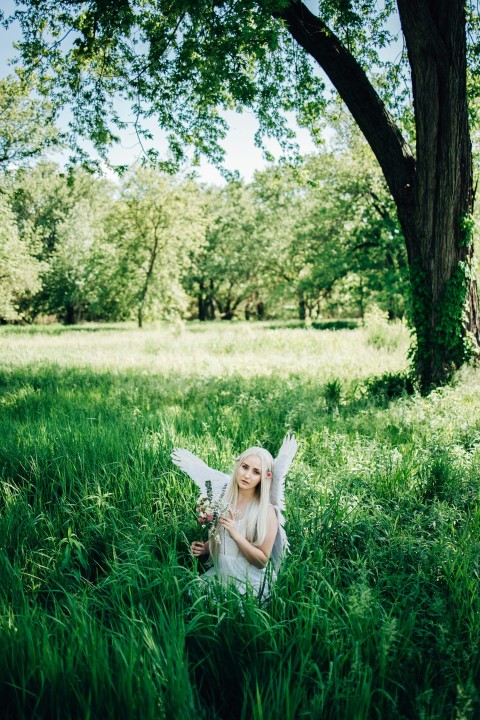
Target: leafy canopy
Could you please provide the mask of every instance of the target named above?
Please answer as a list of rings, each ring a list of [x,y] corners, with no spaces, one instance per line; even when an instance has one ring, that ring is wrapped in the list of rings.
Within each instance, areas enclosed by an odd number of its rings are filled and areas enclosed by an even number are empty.
[[[19,44],[25,71],[40,76],[43,89],[57,108],[69,106],[72,111],[70,142],[74,145],[87,136],[102,155],[125,129],[136,134],[140,147],[148,157],[159,160],[152,129],[156,123],[167,135],[172,166],[185,157],[185,147],[194,147],[194,162],[204,153],[218,163],[223,155],[221,143],[228,127],[221,110],[252,108],[259,122],[258,145],[266,137],[276,138],[287,151],[294,143],[284,112],[295,111],[300,125],[309,128],[315,138],[321,135],[323,113],[328,97],[323,82],[308,56],[286,30],[279,16],[292,3],[288,0],[95,0],[88,2],[79,0],[16,0],[16,11],[4,19],[5,26],[18,21],[24,37]],[[306,4],[336,34],[349,52],[356,58],[410,140],[414,141],[411,118],[410,74],[405,46],[398,43],[399,25],[395,0],[307,0]],[[471,119],[476,121],[479,91],[479,15],[476,0],[467,0],[470,79]]]
[[[152,2],[141,0],[97,0],[93,2],[40,0],[17,1],[17,9],[11,18],[20,22],[24,40],[19,44],[27,71],[34,70],[42,79],[44,89],[57,107],[72,106],[71,141],[83,136],[90,137],[99,152],[118,138],[118,132],[128,127],[134,130],[146,155],[158,159],[149,123],[152,118],[167,132],[172,161],[179,161],[184,156],[185,146],[194,146],[194,159],[205,153],[215,161],[221,160],[223,152],[220,143],[228,128],[220,110],[251,108],[259,121],[258,144],[264,136],[276,138],[287,150],[294,140],[283,112],[296,111],[300,125],[306,126],[318,138],[322,127],[321,111],[325,104],[323,80],[313,71],[310,60],[277,19],[279,13],[289,4],[288,0],[175,0]],[[375,0],[333,2],[327,0],[319,3],[320,13],[365,67],[379,67],[378,49],[388,44],[393,38],[385,23],[396,5],[389,0],[379,9]]]
[[[19,78],[8,76],[0,80],[0,170],[4,171],[14,166],[21,166],[33,158],[38,158],[48,148],[59,144],[61,138],[58,130],[53,123],[53,110],[51,103],[35,96],[33,83],[25,83]]]

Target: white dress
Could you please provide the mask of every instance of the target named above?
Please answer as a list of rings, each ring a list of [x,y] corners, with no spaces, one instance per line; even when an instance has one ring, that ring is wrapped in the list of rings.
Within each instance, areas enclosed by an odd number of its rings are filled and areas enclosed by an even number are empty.
[[[259,568],[250,563],[245,557],[229,534],[224,528],[219,528],[219,535],[220,539],[218,556],[214,561],[214,565],[199,578],[205,580],[216,578],[225,585],[232,584],[238,589],[241,594],[245,593],[249,584],[255,595],[265,598],[269,593],[268,579],[274,581],[276,573],[273,568]],[[245,516],[237,521],[237,527],[245,538]]]

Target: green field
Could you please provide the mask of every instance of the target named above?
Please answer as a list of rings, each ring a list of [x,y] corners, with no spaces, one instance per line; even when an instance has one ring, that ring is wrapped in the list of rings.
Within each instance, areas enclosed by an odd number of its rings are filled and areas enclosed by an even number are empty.
[[[480,370],[466,369],[453,385],[423,398],[413,393],[406,377],[408,334],[404,327],[373,320],[364,329],[320,330],[257,324],[164,325],[140,331],[128,326],[0,328],[0,670],[2,718],[254,719],[409,720],[473,720],[480,716],[480,483]],[[238,451],[256,443],[276,452],[286,431],[295,433],[301,445],[287,480],[287,528],[291,549],[268,604],[261,606],[250,596],[240,602],[234,591],[215,600],[203,595],[195,579],[201,566],[188,555],[188,543],[199,535],[195,522],[195,486],[169,460],[174,445],[188,448],[218,469],[229,470]]]

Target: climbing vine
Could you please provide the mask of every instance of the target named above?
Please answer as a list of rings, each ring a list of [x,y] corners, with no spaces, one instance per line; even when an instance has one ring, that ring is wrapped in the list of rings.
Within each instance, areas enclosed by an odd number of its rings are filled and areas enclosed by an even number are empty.
[[[440,346],[447,348],[454,364],[458,367],[471,358],[474,350],[474,343],[469,333],[465,329],[468,318],[467,307],[468,292],[472,278],[472,269],[467,261],[459,261],[458,265],[450,280],[447,282],[443,299],[438,310],[438,318],[436,330],[437,341]]]
[[[455,271],[445,287],[443,297],[434,309],[435,325],[431,327],[430,320],[432,313],[432,299],[424,270],[417,263],[411,266],[411,285],[410,320],[415,332],[415,340],[409,352],[415,374],[419,379],[422,391],[427,392],[433,384],[438,384],[439,378],[447,382],[455,370],[474,356],[475,350],[474,339],[466,329],[468,317],[467,306],[468,293],[472,277],[472,270],[468,261],[459,261]]]
[[[473,239],[475,227],[475,219],[471,213],[466,213],[459,218],[459,223],[461,231],[461,240],[458,246],[468,248],[471,246]]]

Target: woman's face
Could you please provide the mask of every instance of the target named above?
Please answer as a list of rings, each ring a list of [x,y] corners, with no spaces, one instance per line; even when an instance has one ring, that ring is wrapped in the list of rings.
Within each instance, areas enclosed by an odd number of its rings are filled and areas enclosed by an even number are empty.
[[[254,489],[261,483],[261,459],[255,455],[248,455],[241,463],[237,471],[236,479],[239,489],[249,490],[250,489]]]

